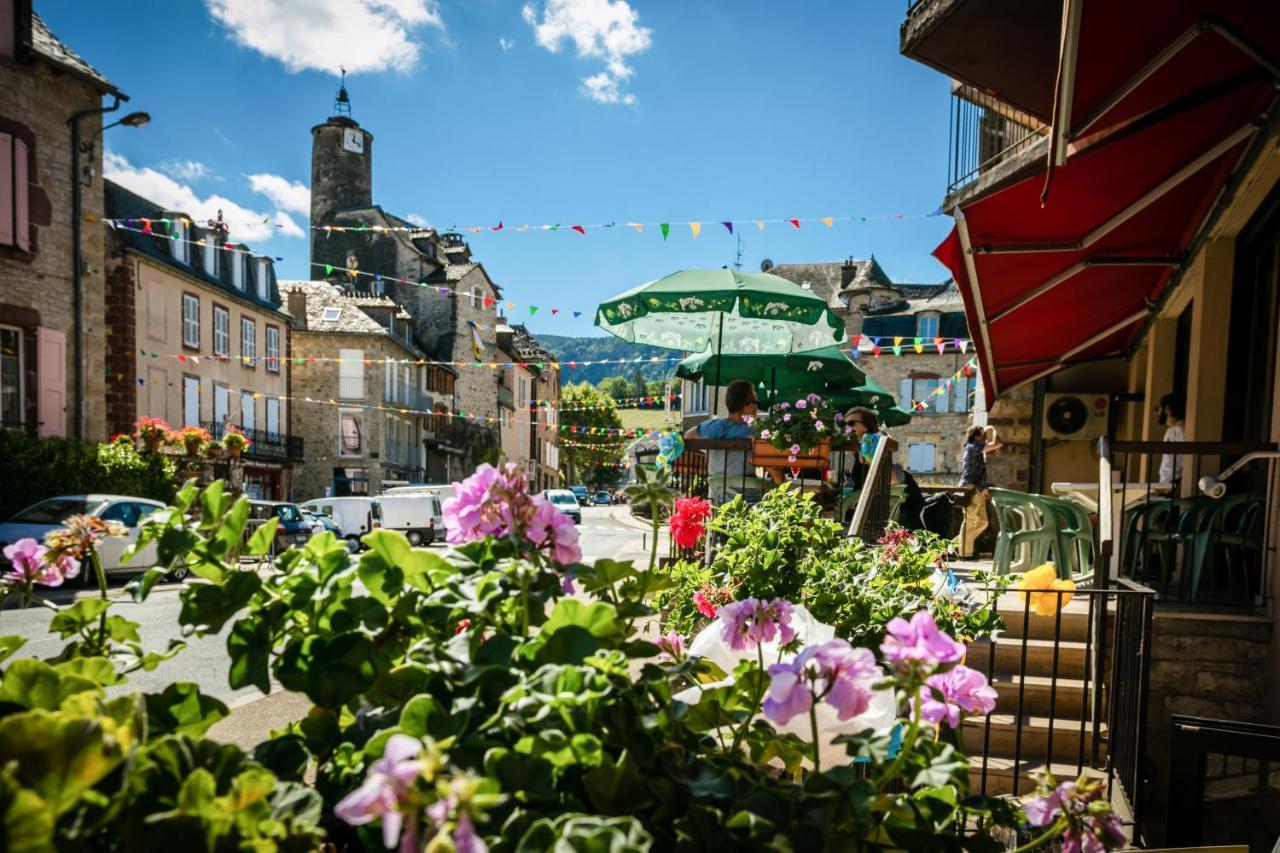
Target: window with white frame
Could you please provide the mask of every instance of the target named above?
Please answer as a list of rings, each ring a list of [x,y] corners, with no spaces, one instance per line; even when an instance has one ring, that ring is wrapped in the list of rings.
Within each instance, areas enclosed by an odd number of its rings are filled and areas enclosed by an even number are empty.
[[[255,363],[256,357],[256,323],[254,319],[247,317],[242,317],[241,324],[242,337],[241,346],[241,358],[242,364],[252,367]]]
[[[280,399],[271,397],[266,399],[265,403],[266,415],[266,431],[270,437],[278,437],[280,433]]]
[[[181,217],[173,216],[170,225],[170,238],[169,242],[171,255],[177,261],[185,265],[190,263],[189,222]]]
[[[913,472],[932,472],[936,470],[936,445],[932,443],[913,443],[908,445],[908,458],[907,469]]]
[[[364,447],[362,418],[361,413],[354,411],[339,411],[339,438],[338,455],[343,456],[362,456]]]
[[[229,355],[230,337],[229,329],[230,321],[229,309],[215,304],[213,308],[213,337],[214,355],[224,357]]]
[[[30,250],[29,148],[25,141],[10,134],[0,132],[0,244],[15,247],[25,252]]]
[[[199,349],[200,343],[199,312],[199,299],[195,295],[184,293],[182,297],[183,335],[183,343],[186,348]]]
[[[364,376],[363,349],[340,349],[338,367],[338,397],[342,399],[365,399]]]
[[[921,338],[928,342],[932,342],[933,338],[938,337],[940,325],[940,315],[936,313],[922,313],[917,316],[917,329],[916,336]]]
[[[932,392],[939,387],[940,379],[935,376],[917,376],[900,379],[899,398],[900,405],[906,407],[913,403],[926,403],[926,408],[919,414],[930,414],[948,410],[944,408],[939,408],[940,397],[931,396]]]
[[[271,266],[270,261],[266,258],[258,258],[256,264],[256,288],[258,297],[263,301],[269,301],[270,282],[269,277]]]
[[[199,404],[200,386],[200,378],[189,376],[183,376],[183,426],[199,426],[200,420]]]
[[[219,250],[215,235],[211,233],[206,236],[204,243],[204,270],[207,275],[217,278],[218,274],[218,258]]]
[[[227,253],[231,271],[232,283],[235,289],[242,291],[245,289],[245,259],[243,253],[236,251],[231,251]]]
[[[252,430],[256,428],[256,401],[251,391],[242,391],[241,396],[241,425],[244,430]]]
[[[0,326],[0,427],[9,427],[22,426],[25,422],[25,386],[23,339],[23,330],[12,326]]]
[[[280,368],[280,328],[272,325],[266,325],[266,361],[265,366],[268,371],[275,372],[279,372]]]
[[[230,389],[226,385],[214,384],[214,391],[213,410],[215,439],[223,437],[228,420],[230,400]]]

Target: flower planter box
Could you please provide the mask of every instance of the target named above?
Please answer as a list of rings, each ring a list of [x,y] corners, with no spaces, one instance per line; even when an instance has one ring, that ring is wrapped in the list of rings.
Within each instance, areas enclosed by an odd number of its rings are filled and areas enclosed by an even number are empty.
[[[829,465],[830,451],[830,439],[824,440],[815,447],[795,456],[795,461],[791,461],[789,453],[757,438],[753,440],[753,464],[764,469],[775,482],[780,482],[793,469],[827,469]]]

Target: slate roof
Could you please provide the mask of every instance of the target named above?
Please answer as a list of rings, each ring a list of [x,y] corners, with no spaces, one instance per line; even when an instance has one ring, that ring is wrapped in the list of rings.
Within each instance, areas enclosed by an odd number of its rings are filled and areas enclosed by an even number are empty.
[[[879,287],[900,287],[893,283],[873,256],[866,260],[850,259],[843,262],[802,264],[782,264],[774,266],[769,272],[807,288],[824,299],[833,307],[840,308],[847,307],[846,302],[840,298],[841,294],[851,290]],[[846,267],[852,267],[852,277],[847,284],[843,283]]]
[[[512,348],[516,356],[523,361],[542,362],[548,362],[555,361],[555,357],[531,334],[523,324],[511,325],[512,335]]]
[[[307,295],[306,310],[306,331],[310,332],[389,335],[385,328],[361,309],[357,299],[346,295],[338,288],[324,281],[280,281],[279,286],[282,293],[303,292]],[[336,320],[325,321],[324,314],[326,308],[339,308],[339,314]]]
[[[32,20],[32,49],[36,55],[56,66],[90,83],[105,93],[117,95],[122,94],[107,78],[57,38],[39,16],[33,12],[31,16]]]
[[[168,228],[162,225],[153,225],[153,235],[129,229],[114,229],[114,237],[124,246],[139,253],[160,264],[198,279],[239,299],[255,304],[264,309],[285,313],[278,288],[272,259],[268,256],[252,254],[250,247],[241,243],[230,243],[232,247],[245,252],[244,260],[243,289],[233,285],[231,264],[226,261],[232,256],[219,241],[212,250],[208,249],[201,243],[213,230],[201,226],[184,212],[168,210],[108,179],[104,181],[104,208],[107,219],[148,220],[183,218],[188,219],[187,238],[193,242],[189,246],[189,263],[184,263],[174,256]],[[218,254],[217,275],[210,275],[205,271],[204,254],[207,250]],[[259,260],[266,260],[265,299],[259,296]]]

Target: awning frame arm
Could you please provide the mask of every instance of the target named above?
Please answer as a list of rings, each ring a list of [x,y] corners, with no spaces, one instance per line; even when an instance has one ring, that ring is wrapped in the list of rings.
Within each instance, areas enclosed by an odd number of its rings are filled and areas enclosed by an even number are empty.
[[[967,219],[962,209],[957,208],[954,214],[959,238],[971,295],[977,316],[978,328],[987,360],[994,360],[994,355],[992,351],[987,319],[982,297],[973,250],[968,229]],[[991,384],[991,400],[999,396],[999,390],[994,369],[987,378]]]
[[[1139,311],[1097,333],[1088,339],[1062,354],[1051,365],[1040,371],[1011,385],[1007,390],[1011,391],[1051,374],[1068,365],[1073,356],[1143,319],[1152,312],[1150,307],[1145,307]]]
[[[1183,260],[1177,256],[1139,257],[1100,256],[1082,260],[1063,271],[1055,275],[1021,296],[1011,304],[991,314],[987,320],[992,324],[1089,268],[1104,266],[1181,266]]]

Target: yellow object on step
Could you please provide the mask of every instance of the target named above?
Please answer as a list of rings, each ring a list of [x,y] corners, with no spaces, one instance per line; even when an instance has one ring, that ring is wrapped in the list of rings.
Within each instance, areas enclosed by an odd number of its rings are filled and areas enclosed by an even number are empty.
[[[1040,616],[1052,616],[1062,607],[1069,603],[1075,590],[1075,582],[1068,579],[1059,579],[1053,563],[1045,563],[1023,574],[1016,589],[1027,593],[1031,611]]]

